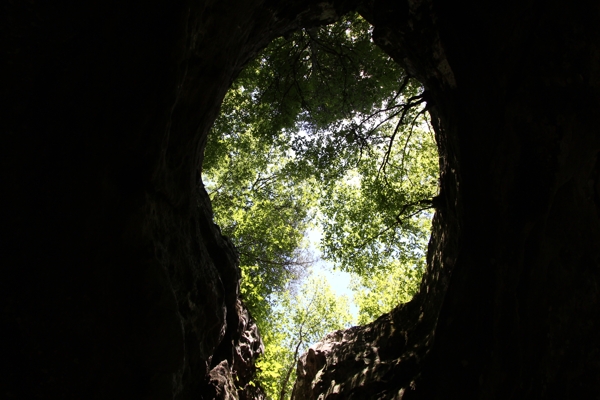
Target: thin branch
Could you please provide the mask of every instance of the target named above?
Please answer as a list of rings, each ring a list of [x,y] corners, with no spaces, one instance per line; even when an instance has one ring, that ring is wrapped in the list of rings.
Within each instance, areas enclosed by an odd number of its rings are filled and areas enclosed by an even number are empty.
[[[354,246],[355,249],[362,249],[368,244],[373,242],[381,236],[387,232],[395,228],[403,223],[402,216],[407,210],[409,207],[413,207],[417,205],[423,205],[428,204],[428,206],[418,209],[414,212],[405,217],[404,220],[409,219],[418,214],[428,209],[434,208],[433,207],[432,201],[428,199],[425,199],[403,205],[401,210],[395,217],[395,224],[389,226],[385,228],[379,232],[374,236],[369,238],[364,241],[358,246]]]
[[[298,358],[299,349],[303,342],[304,341],[302,337],[301,336],[300,340],[297,345],[294,354],[294,359],[293,357],[294,362],[288,367],[285,378],[284,379],[281,387],[280,396],[280,400],[284,400],[287,391],[286,388],[287,385],[294,367],[297,362]]]
[[[391,152],[393,145],[393,143],[401,125],[402,125],[405,117],[408,112],[409,111],[416,106],[424,102],[425,101],[424,96],[420,95],[418,96],[414,96],[404,105],[401,117],[396,125],[392,135],[391,134],[389,145],[380,167],[377,174],[376,179],[378,179],[381,172],[385,173],[385,169],[388,163]],[[419,100],[413,103],[412,100]]]
[[[298,343],[296,346],[295,350],[292,364],[288,368],[286,373],[286,377],[284,378],[280,393],[280,400],[284,400],[286,392],[286,387],[294,367],[298,360],[300,346],[304,343],[304,326],[307,321],[308,316],[310,312],[312,305],[316,299],[317,293],[313,293],[312,297],[305,309],[304,317],[301,322],[299,327],[298,338]]]
[[[395,95],[391,100],[390,103],[393,103],[393,105],[382,109],[379,109],[369,115],[365,119],[364,117],[358,125],[362,125],[374,117],[382,113],[406,106],[403,103],[395,104],[396,99],[401,95],[403,91],[406,87],[409,82],[410,77],[406,76],[402,82],[399,89]],[[390,119],[391,118],[387,118],[384,122]],[[377,127],[381,126],[380,123]],[[409,101],[410,103],[410,98]],[[394,114],[397,115],[399,114]]]
[[[427,107],[425,107],[420,111],[419,111],[413,119],[411,123],[411,125],[409,133],[407,136],[402,153],[402,158],[400,168],[401,171],[404,171],[405,161],[407,150],[408,145],[413,133],[414,129],[415,123],[418,117],[422,115],[427,111]],[[410,178],[410,174],[406,174],[407,179],[409,180],[411,184],[414,184]]]

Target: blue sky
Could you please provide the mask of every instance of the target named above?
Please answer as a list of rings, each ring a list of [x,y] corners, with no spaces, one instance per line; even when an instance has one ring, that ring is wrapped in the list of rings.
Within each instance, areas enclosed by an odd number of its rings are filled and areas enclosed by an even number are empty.
[[[310,250],[318,260],[313,267],[313,273],[319,273],[325,276],[333,290],[339,295],[345,295],[349,298],[351,306],[350,311],[356,320],[358,313],[358,309],[353,300],[353,294],[350,288],[351,275],[345,272],[334,270],[332,264],[320,258],[321,254],[317,246],[320,240],[321,234],[317,227],[307,231],[307,238],[310,244]]]

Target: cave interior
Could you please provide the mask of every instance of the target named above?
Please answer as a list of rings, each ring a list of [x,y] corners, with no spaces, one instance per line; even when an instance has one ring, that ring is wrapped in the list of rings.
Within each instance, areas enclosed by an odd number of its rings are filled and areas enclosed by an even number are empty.
[[[239,271],[235,249],[212,221],[211,205],[200,181],[203,147],[227,89],[244,65],[274,38],[298,29],[331,22],[355,9],[374,26],[373,41],[425,86],[439,150],[443,201],[434,218],[426,273],[417,297],[366,326],[332,334],[301,358],[294,399],[600,398],[600,284],[600,3],[552,1],[331,0],[317,1],[230,0],[118,2],[30,2],[9,1],[2,6],[3,90],[1,157],[2,195],[2,359],[1,398],[145,399],[261,399],[261,392],[250,384],[261,345],[256,327],[239,298]]]

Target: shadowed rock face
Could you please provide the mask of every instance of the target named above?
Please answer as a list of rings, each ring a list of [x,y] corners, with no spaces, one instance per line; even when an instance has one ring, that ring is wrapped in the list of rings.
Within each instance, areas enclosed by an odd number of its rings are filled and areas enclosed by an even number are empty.
[[[309,399],[586,398],[600,398],[600,340],[596,332],[598,325],[600,268],[599,169],[600,133],[597,109],[600,100],[599,7],[577,6],[567,2],[552,2],[540,8],[531,2],[488,4],[473,2],[459,6],[440,1],[416,1],[402,7],[379,1],[370,17],[375,26],[374,40],[425,84],[431,98],[430,106],[440,148],[441,182],[445,204],[437,210],[429,250],[428,270],[419,294],[409,303],[401,306],[371,324],[329,335],[300,359],[295,399]]]
[[[236,251],[213,223],[210,204],[200,181],[203,144],[228,87],[243,65],[274,37],[304,25],[326,22],[347,11],[350,5],[299,1],[268,5],[261,1],[214,1],[84,2],[76,4],[70,1],[47,2],[35,1],[2,4],[2,47],[5,54],[2,119],[3,142],[0,151],[2,182],[2,264],[5,278],[0,280],[3,298],[2,359],[7,364],[1,379],[0,398],[151,399],[160,398],[237,398],[234,381],[242,398],[259,398],[261,394],[248,384],[255,373],[254,360],[263,348],[254,323],[238,299],[239,273]]]
[[[302,358],[295,393],[296,399],[325,398],[599,398],[600,346],[598,334],[600,235],[599,87],[600,83],[600,8],[556,0],[542,6],[527,1],[487,4],[471,1],[456,6],[444,1],[305,2],[215,1],[84,2],[80,3],[31,1],[2,5],[2,47],[5,52],[0,156],[3,193],[1,203],[3,371],[0,392],[2,398],[261,398],[260,390],[249,384],[262,345],[255,326],[238,297],[239,272],[235,250],[212,222],[211,206],[199,180],[203,145],[228,86],[246,62],[274,37],[296,28],[329,21],[355,7],[375,25],[374,40],[426,85],[440,152],[443,203],[435,217],[427,273],[416,299],[367,326],[331,334]]]

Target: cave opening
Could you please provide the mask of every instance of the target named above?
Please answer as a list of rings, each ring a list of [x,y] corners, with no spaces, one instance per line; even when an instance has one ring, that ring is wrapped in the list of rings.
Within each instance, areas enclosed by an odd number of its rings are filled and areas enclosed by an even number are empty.
[[[241,295],[258,325],[265,344],[265,354],[258,362],[258,380],[270,397],[289,398],[295,378],[295,366],[299,357],[311,345],[331,331],[369,323],[398,305],[409,301],[419,289],[426,263],[426,249],[429,242],[435,197],[439,194],[439,171],[437,147],[427,109],[426,95],[421,84],[412,78],[372,41],[372,26],[357,14],[349,14],[334,24],[302,29],[275,40],[242,71],[227,94],[206,145],[202,175],[220,229],[237,247],[242,272]]]
[[[422,288],[413,300],[370,323],[330,335],[300,359],[294,398],[432,399],[443,398],[600,398],[599,376],[600,188],[598,109],[600,105],[600,10],[594,2],[532,2],[354,1],[157,1],[142,4],[103,2],[8,2],[3,8],[4,88],[2,164],[3,326],[3,358],[7,367],[0,385],[3,398],[60,398],[261,399],[255,385],[255,362],[263,347],[255,325],[239,298],[239,272],[233,247],[214,225],[208,195],[198,185],[203,146],[226,91],[242,66],[273,38],[303,26],[318,34],[316,26],[356,8],[374,25],[373,39],[427,88],[428,105],[439,148],[441,198],[435,213]],[[335,100],[321,109],[335,115]],[[354,143],[352,135],[338,137],[340,143]],[[354,84],[367,82],[358,74],[349,81]]]

